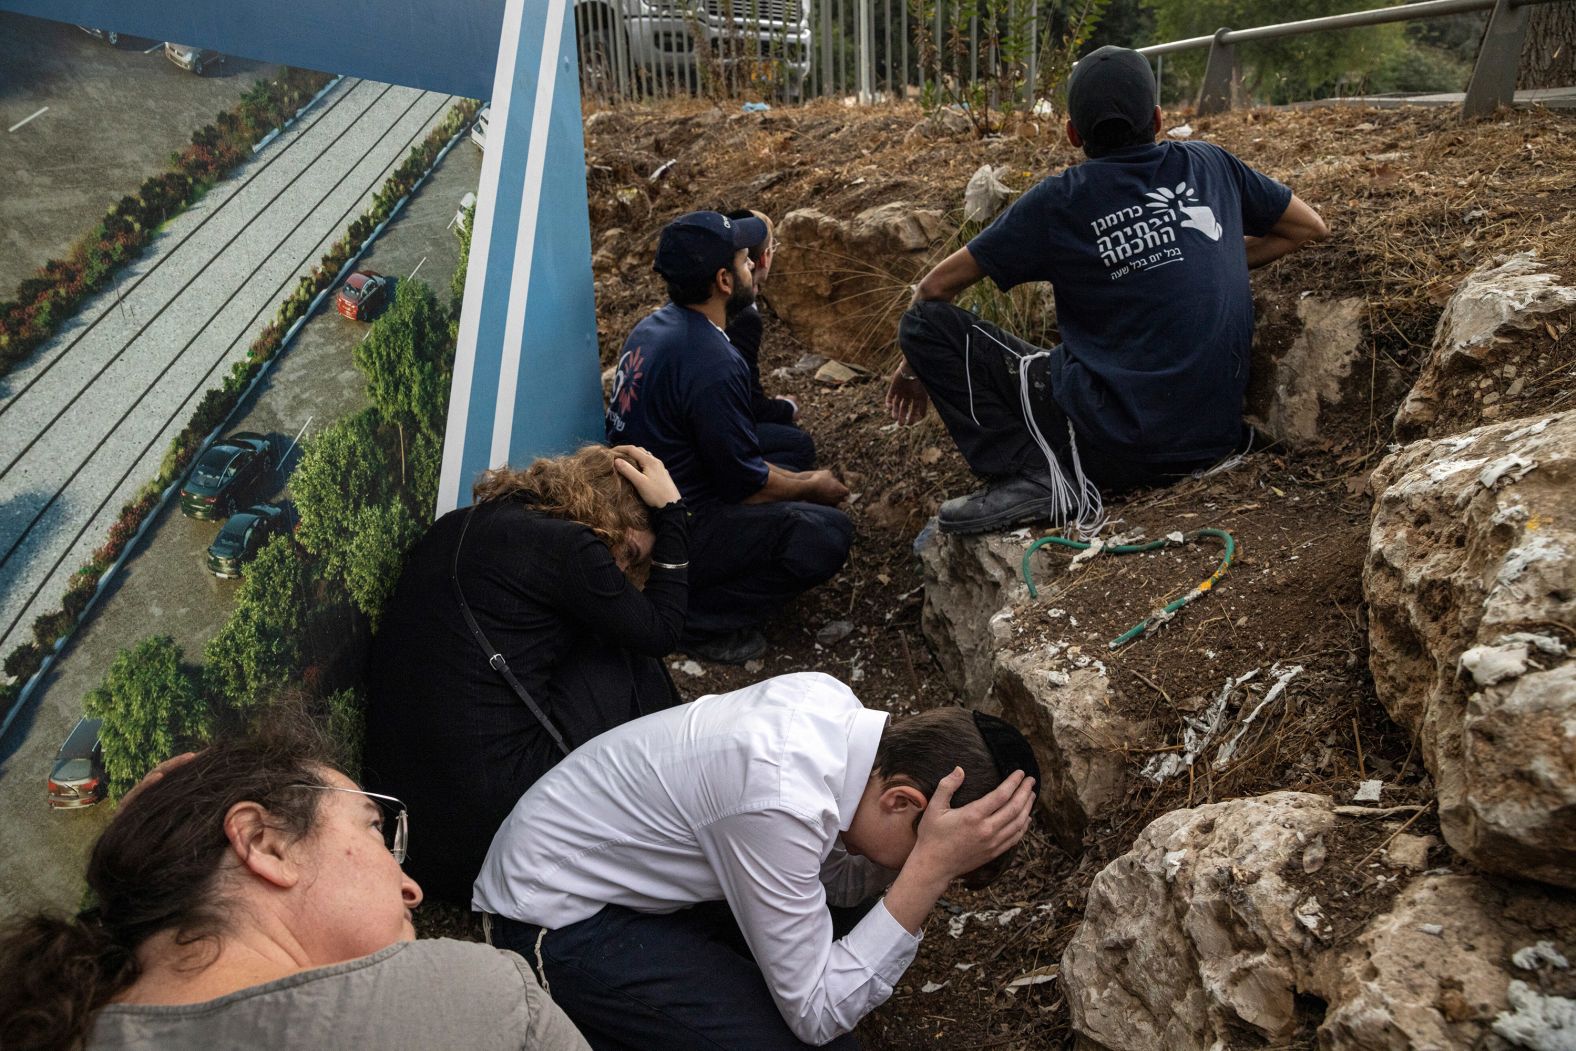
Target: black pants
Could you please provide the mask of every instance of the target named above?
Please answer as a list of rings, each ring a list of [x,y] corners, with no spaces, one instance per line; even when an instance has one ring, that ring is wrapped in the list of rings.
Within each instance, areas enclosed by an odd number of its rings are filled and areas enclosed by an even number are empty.
[[[847,560],[854,530],[849,516],[837,509],[803,502],[782,502],[751,505],[710,505],[695,512],[689,535],[689,606],[686,631],[691,638],[711,636],[760,625],[794,597],[834,576]]]
[[[814,441],[810,434],[794,424],[761,422],[757,424],[757,437],[762,458],[768,462],[791,471],[806,471],[815,468],[816,452]]]
[[[541,977],[553,1000],[569,1015],[594,1051],[794,1051],[811,1046],[797,1039],[782,1016],[727,904],[713,901],[668,914],[650,914],[610,905],[588,919],[546,933],[540,941]],[[494,916],[492,920],[492,945],[519,953],[536,968],[539,927]],[[837,1051],[856,1051],[858,1043],[851,1033],[822,1046]]]
[[[1068,419],[1051,394],[1049,357],[1041,357],[1024,366],[1020,359],[1046,351],[951,303],[931,301],[913,305],[901,318],[898,341],[910,367],[920,379],[959,450],[974,473],[988,479],[1046,471],[1047,464],[1025,421],[1019,376],[1023,367],[1029,368],[1031,409],[1036,423],[1068,477],[1072,477]],[[1113,455],[1078,436],[1078,453],[1085,475],[1107,494],[1174,480],[1213,462],[1156,464]]]

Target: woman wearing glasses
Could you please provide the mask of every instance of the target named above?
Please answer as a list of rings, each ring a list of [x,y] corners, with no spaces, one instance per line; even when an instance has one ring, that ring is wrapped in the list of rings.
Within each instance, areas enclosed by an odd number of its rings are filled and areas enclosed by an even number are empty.
[[[86,878],[95,905],[71,920],[40,914],[12,921],[0,939],[0,1045],[11,1051],[69,1048],[109,1049],[158,1047],[163,1051],[250,1047],[584,1049],[584,1041],[536,982],[523,958],[485,945],[437,939],[416,942],[410,916],[423,892],[401,869],[408,827],[402,803],[366,793],[300,743],[243,740],[165,764],[127,797],[93,849]]]
[[[539,460],[522,470],[502,468],[484,473],[474,488],[474,505],[444,515],[410,551],[373,643],[369,668],[366,746],[362,771],[368,787],[404,798],[427,831],[407,866],[433,899],[470,905],[471,887],[495,832],[521,795],[569,749],[638,716],[679,703],[661,658],[678,646],[688,601],[686,511],[662,462],[641,448],[588,446],[569,456]]]

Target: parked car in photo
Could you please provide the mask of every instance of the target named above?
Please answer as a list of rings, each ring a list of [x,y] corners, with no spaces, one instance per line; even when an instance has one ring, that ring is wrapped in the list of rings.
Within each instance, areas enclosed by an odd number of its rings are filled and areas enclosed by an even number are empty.
[[[78,25],[77,27],[83,32],[112,46],[118,46],[120,35],[116,31]]]
[[[490,104],[482,107],[477,114],[470,133],[470,139],[480,149],[485,151],[488,126],[490,115]]]
[[[210,67],[223,63],[227,59],[225,55],[216,50],[174,43],[167,41],[164,45],[164,56],[178,66],[200,76]]]
[[[389,280],[372,270],[362,270],[351,274],[336,296],[336,308],[338,313],[353,320],[368,320],[386,302]]]
[[[242,566],[253,559],[267,542],[277,535],[290,533],[292,526],[292,515],[278,504],[259,503],[231,515],[207,551],[207,568],[218,577],[232,579],[242,577]]]
[[[107,793],[107,778],[103,768],[100,735],[101,719],[83,717],[72,730],[58,752],[48,778],[48,803],[54,809],[71,809],[91,806],[101,801]]]
[[[249,432],[239,432],[212,445],[201,456],[180,493],[180,503],[183,513],[192,518],[207,519],[225,518],[233,514],[250,492],[270,476],[274,465],[272,441],[265,436]]]
[[[456,212],[448,227],[455,231],[457,237],[465,234],[469,226],[471,210],[477,205],[476,195],[472,192],[467,192],[462,197]]]

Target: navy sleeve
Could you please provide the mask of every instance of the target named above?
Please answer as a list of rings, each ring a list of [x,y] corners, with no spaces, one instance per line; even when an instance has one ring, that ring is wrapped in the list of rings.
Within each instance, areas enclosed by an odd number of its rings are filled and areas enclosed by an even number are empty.
[[[740,362],[718,381],[696,391],[689,415],[696,453],[719,499],[736,504],[757,493],[766,483],[770,472],[760,453],[754,419],[750,414],[748,372]]]
[[[1003,292],[1026,282],[1052,279],[1049,219],[1059,187],[1054,176],[1043,180],[1020,197],[987,228],[968,243],[967,249],[981,268]]]
[[[1244,234],[1251,236],[1263,236],[1269,232],[1285,213],[1293,194],[1288,186],[1257,171],[1223,148],[1212,146],[1230,173],[1240,193]]]
[[[766,395],[761,382],[759,360],[759,355],[763,337],[763,321],[757,309],[751,308],[743,311],[730,323],[725,331],[729,340],[749,367],[750,395],[750,409],[752,418],[758,422],[787,423],[792,421],[793,409],[790,404]]]

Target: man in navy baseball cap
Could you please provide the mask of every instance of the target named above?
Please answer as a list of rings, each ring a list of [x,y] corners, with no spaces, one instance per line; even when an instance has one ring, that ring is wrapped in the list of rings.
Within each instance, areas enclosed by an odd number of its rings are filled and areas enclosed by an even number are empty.
[[[628,337],[619,361],[605,423],[609,443],[641,445],[665,463],[689,510],[689,556],[688,569],[688,610],[683,650],[703,660],[737,664],[758,657],[767,646],[759,627],[788,600],[833,576],[844,565],[852,540],[852,521],[837,507],[849,490],[828,470],[794,471],[770,463],[763,457],[752,407],[750,367],[724,334],[730,317],[754,303],[751,250],[766,241],[769,229],[759,217],[733,218],[703,210],[680,216],[661,230],[653,267],[665,280],[670,302],[641,321]]]
[[[670,282],[690,282],[711,279],[720,270],[733,268],[737,252],[761,246],[769,234],[765,223],[756,218],[731,219],[714,211],[696,211],[681,216],[665,226],[660,235],[653,269]]]

